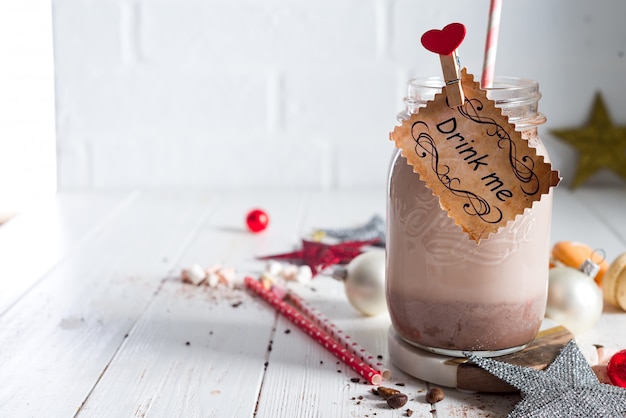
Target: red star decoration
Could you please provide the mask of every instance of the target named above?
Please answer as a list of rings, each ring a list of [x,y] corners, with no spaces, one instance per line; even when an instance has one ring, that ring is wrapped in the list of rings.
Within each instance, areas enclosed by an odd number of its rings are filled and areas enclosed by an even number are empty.
[[[285,261],[300,265],[306,265],[310,267],[314,276],[327,267],[338,264],[346,264],[361,253],[362,247],[379,243],[379,239],[372,240],[358,241],[347,241],[337,244],[327,244],[315,241],[302,240],[302,249],[297,251],[272,255],[257,257],[258,259],[265,260],[273,259]]]

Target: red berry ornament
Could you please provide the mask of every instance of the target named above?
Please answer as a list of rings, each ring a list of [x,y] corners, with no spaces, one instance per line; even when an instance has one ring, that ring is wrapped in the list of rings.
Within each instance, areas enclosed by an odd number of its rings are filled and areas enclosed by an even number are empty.
[[[248,228],[251,232],[256,233],[260,232],[266,229],[269,223],[269,217],[266,212],[260,209],[253,209],[247,214],[246,219],[246,224]]]
[[[622,350],[613,355],[609,361],[607,368],[607,373],[612,384],[619,387],[626,388],[626,350]]]

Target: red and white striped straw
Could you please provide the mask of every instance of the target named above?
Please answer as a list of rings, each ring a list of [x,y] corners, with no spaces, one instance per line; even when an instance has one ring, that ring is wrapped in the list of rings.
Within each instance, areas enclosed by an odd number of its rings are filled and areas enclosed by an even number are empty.
[[[313,322],[270,290],[266,289],[261,282],[250,277],[246,277],[244,281],[247,287],[248,287],[264,299],[294,324],[304,331],[317,342],[367,380],[371,384],[377,385],[381,383],[382,379],[381,373],[370,366],[370,365],[360,361],[344,347],[328,335],[320,328],[316,326]]]
[[[381,371],[383,379],[389,379],[391,376],[391,371],[388,369],[371,354],[367,350],[361,346],[334,324],[329,318],[291,291],[289,291],[286,296],[293,304],[297,308],[310,318],[330,336],[338,341],[342,345],[347,348],[350,352],[375,369]]]
[[[483,70],[481,80],[481,88],[487,88],[492,87],[493,84],[496,58],[498,40],[502,5],[502,0],[491,0],[490,5],[487,36],[486,39],[483,66]]]

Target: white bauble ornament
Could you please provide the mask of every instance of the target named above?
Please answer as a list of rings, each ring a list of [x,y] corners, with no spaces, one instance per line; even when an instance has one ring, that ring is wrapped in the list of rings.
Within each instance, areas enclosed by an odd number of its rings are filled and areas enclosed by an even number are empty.
[[[549,278],[548,298],[545,316],[557,322],[565,327],[575,335],[579,335],[593,326],[601,316],[603,308],[603,296],[601,290],[590,276],[574,268],[563,266],[558,266],[550,269]]]
[[[385,288],[385,252],[380,250],[373,250],[363,253],[356,257],[348,264],[346,268],[335,272],[334,276],[339,279],[343,280],[347,297],[352,306],[362,313],[371,316],[377,315],[387,310]]]

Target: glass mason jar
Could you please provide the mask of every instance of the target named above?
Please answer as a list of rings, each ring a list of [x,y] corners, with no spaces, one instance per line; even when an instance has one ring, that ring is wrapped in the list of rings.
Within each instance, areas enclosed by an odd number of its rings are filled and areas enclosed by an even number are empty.
[[[552,192],[544,196],[523,214],[494,234],[476,245],[440,206],[439,201],[397,150],[391,161],[388,182],[386,260],[386,290],[388,307],[394,329],[406,342],[439,354],[461,356],[463,351],[471,351],[484,356],[502,355],[520,350],[535,338],[544,316],[546,306],[549,264]],[[547,152],[538,135],[537,127],[546,121],[538,111],[539,87],[533,80],[498,77],[487,94],[536,150],[549,162]],[[441,91],[443,80],[436,78],[410,80],[404,110],[397,116],[401,123]]]

